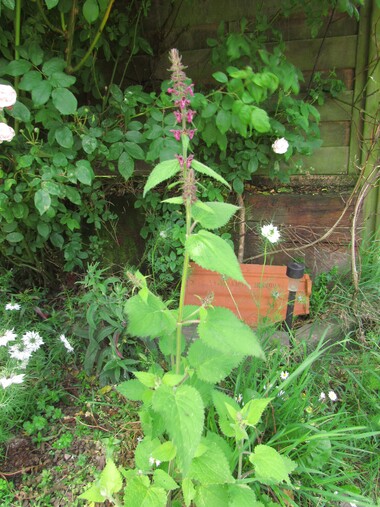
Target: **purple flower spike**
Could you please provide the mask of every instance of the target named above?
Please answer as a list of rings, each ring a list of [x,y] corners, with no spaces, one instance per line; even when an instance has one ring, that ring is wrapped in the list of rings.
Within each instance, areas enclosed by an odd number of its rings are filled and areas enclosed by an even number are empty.
[[[170,130],[171,133],[173,133],[174,137],[177,141],[180,141],[181,139],[181,135],[182,131],[180,130]]]

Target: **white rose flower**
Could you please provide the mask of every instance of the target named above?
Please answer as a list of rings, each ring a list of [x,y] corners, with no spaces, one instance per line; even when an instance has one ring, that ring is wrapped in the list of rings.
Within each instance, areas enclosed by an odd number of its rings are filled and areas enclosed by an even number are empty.
[[[289,145],[288,141],[284,138],[278,138],[272,145],[272,150],[277,154],[285,154],[288,149]]]
[[[17,100],[17,96],[16,92],[11,86],[7,85],[0,84],[0,108],[9,107],[15,104],[16,100]]]
[[[0,123],[0,143],[2,143],[4,141],[11,141],[15,135],[15,132],[13,128],[9,126],[5,123]]]

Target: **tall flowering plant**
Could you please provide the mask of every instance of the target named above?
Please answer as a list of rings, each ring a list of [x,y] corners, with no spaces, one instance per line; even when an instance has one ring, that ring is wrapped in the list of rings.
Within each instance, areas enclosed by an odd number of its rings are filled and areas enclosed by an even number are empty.
[[[196,159],[191,151],[190,143],[196,132],[192,125],[195,112],[190,108],[194,85],[188,82],[178,50],[173,49],[170,53],[172,84],[168,91],[175,105],[173,134],[178,143],[178,152],[174,158],[160,163],[151,172],[144,189],[144,195],[159,184],[176,176],[180,194],[166,200],[183,208],[186,224],[185,250],[178,308],[173,308],[171,301],[164,301],[150,291],[147,281],[139,272],[129,275],[137,291],[125,304],[129,334],[157,341],[166,361],[150,367],[148,371],[135,371],[135,378],[120,384],[116,389],[127,398],[141,403],[139,413],[143,435],[135,450],[135,469],[119,470],[110,459],[100,477],[81,497],[91,502],[110,501],[116,505],[134,507],[145,505],[156,507],[173,506],[220,507],[263,506],[257,499],[260,484],[273,484],[290,483],[289,474],[297,467],[295,463],[269,446],[255,443],[262,414],[271,401],[269,397],[263,398],[256,396],[239,401],[221,389],[220,384],[246,357],[265,358],[254,332],[228,309],[213,307],[211,294],[196,306],[184,304],[190,259],[204,268],[212,270],[245,285],[238,261],[230,245],[211,231],[225,225],[238,208],[231,204],[220,202],[203,202],[199,197],[197,177],[200,173],[228,186],[226,180],[210,168]],[[197,339],[185,340],[186,326],[197,325]],[[123,475],[127,481],[124,488],[122,479]],[[196,224],[200,229],[195,232]]]

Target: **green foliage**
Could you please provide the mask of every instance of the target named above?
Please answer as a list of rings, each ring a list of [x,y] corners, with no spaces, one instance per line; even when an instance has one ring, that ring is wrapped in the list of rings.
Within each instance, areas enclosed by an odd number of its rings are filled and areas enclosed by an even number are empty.
[[[95,371],[102,385],[119,381],[123,378],[128,378],[131,371],[135,370],[139,361],[135,348],[138,344],[126,333],[126,324],[123,309],[126,298],[130,295],[130,291],[125,282],[115,276],[106,277],[105,269],[100,269],[98,263],[88,265],[87,274],[80,283],[83,292],[72,301],[76,317],[73,327],[73,333],[84,341],[85,351],[83,362],[84,370],[90,375]]]

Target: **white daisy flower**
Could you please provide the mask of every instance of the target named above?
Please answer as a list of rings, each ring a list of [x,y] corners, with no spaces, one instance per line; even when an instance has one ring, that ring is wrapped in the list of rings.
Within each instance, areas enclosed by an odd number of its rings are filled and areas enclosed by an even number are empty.
[[[334,402],[338,400],[338,397],[336,393],[332,390],[330,390],[328,394],[329,399]]]
[[[287,371],[281,371],[280,376],[280,377],[282,380],[286,380],[289,376],[289,372]]]
[[[6,330],[4,334],[1,336],[0,337],[0,346],[6,346],[10,341],[14,341],[17,336],[18,335],[13,332],[13,328],[12,330]]]
[[[38,332],[32,331],[28,331],[23,335],[22,340],[25,345],[26,348],[33,352],[38,350],[41,346],[44,343],[42,338],[39,334]]]
[[[25,374],[20,374],[18,375],[14,375],[7,378],[5,377],[0,378],[0,385],[5,389],[9,386],[13,384],[20,384],[23,382]]]
[[[242,402],[243,398],[242,394],[240,392],[237,397],[236,395],[235,397],[235,401],[240,404]]]
[[[9,310],[11,311],[16,310],[14,311],[19,311],[21,308],[20,304],[16,303],[12,304],[13,303],[7,303],[5,307],[5,310]]]
[[[22,343],[23,344],[16,344],[9,347],[9,354],[11,358],[21,361],[28,361],[34,351],[31,350]]]
[[[263,237],[269,241],[274,244],[278,242],[280,238],[280,233],[277,227],[272,224],[267,224],[269,225],[264,225],[261,229],[261,233]]]
[[[74,350],[74,349],[67,339],[63,333],[59,338],[60,340],[64,345],[68,352],[73,352]]]
[[[326,394],[323,392],[322,391],[319,398],[321,402],[322,401],[326,399]]]

